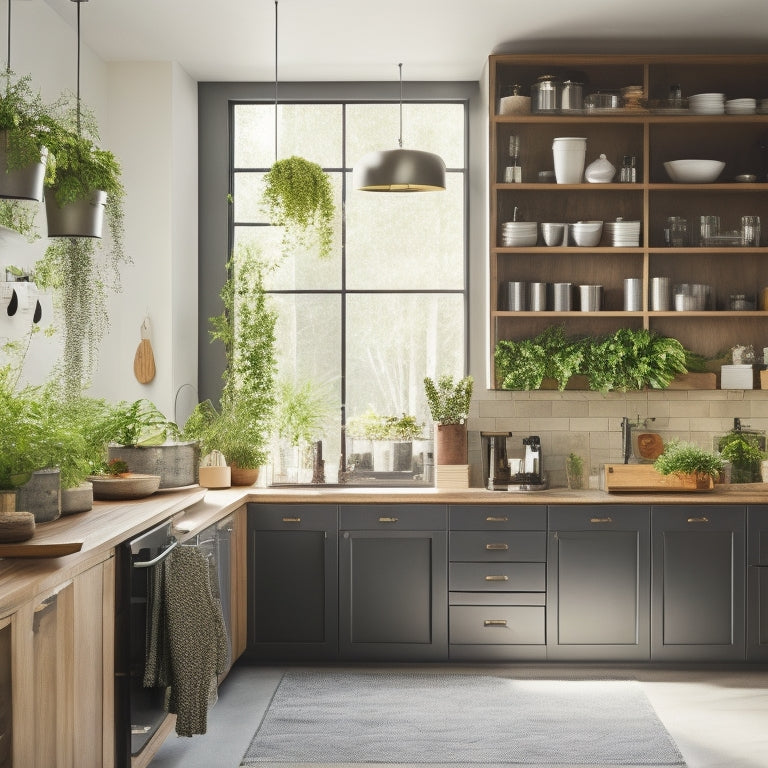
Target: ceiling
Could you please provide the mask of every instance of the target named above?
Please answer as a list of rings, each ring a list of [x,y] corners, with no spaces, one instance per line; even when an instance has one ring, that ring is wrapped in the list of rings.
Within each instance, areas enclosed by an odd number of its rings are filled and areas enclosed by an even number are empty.
[[[760,53],[768,51],[768,2],[762,0],[538,0],[527,2],[500,0],[278,0],[278,74],[280,81],[397,80],[397,62],[402,62],[404,80],[480,80],[486,57],[493,52],[548,53],[617,52],[646,53]],[[81,40],[106,61],[177,61],[195,81],[273,81],[275,77],[275,1],[269,0],[84,0],[81,6]],[[77,4],[71,0],[44,0],[69,23],[76,27]]]

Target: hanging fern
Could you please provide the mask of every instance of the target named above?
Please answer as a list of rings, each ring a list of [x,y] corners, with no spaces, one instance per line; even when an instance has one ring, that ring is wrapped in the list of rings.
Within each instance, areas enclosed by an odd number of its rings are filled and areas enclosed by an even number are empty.
[[[266,175],[263,199],[272,223],[285,228],[284,251],[296,244],[308,246],[315,238],[319,246],[319,256],[326,259],[330,254],[333,236],[333,223],[335,212],[332,189],[329,178],[319,165],[297,156],[292,156],[286,159],[276,161]]]

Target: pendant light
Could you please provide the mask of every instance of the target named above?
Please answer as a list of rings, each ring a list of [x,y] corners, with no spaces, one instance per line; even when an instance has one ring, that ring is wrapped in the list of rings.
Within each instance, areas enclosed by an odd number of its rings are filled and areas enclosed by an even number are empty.
[[[400,76],[400,128],[398,149],[370,152],[363,157],[355,168],[353,174],[353,185],[362,191],[385,192],[412,192],[445,190],[445,163],[439,155],[430,152],[403,148],[403,90],[402,63],[398,64]]]

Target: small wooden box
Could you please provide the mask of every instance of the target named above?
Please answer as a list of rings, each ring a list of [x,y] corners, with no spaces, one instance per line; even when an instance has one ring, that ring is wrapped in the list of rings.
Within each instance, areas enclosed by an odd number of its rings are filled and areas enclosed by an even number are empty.
[[[688,492],[713,490],[714,485],[712,478],[708,476],[670,474],[666,475],[661,474],[650,464],[605,464],[605,489],[609,492],[628,492],[679,491]]]

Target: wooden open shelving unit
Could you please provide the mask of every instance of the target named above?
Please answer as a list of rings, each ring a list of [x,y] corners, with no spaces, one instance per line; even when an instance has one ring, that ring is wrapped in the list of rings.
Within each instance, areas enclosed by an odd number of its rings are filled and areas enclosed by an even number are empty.
[[[637,109],[598,115],[499,115],[496,110],[505,85],[522,84],[525,93],[542,73],[584,81],[584,94],[642,84],[647,99],[666,99],[671,84],[680,83],[684,98],[696,93],[721,92],[728,98],[768,98],[768,55],[692,56],[538,55],[491,55],[489,62],[490,92],[490,331],[492,361],[497,340],[529,338],[552,324],[564,324],[569,334],[603,334],[622,327],[649,329],[675,338],[692,351],[711,357],[737,344],[752,344],[758,354],[768,345],[768,313],[759,309],[760,292],[768,283],[768,134],[768,115],[672,115]],[[628,248],[613,247],[605,231],[598,247],[546,247],[539,232],[538,245],[526,248],[501,247],[501,223],[511,220],[515,205],[525,221],[570,223],[590,219],[612,221],[619,217],[641,221],[640,245]],[[619,171],[624,154],[637,157],[637,183],[567,184],[537,183],[538,171],[553,169],[552,140],[560,135],[587,137],[586,165],[604,153]],[[509,281],[603,284],[603,308],[600,312],[507,311],[505,285]],[[699,215],[719,215],[722,232],[739,229],[741,215],[760,215],[763,228],[761,247],[665,247],[663,231],[667,216],[685,216],[691,237]],[[703,283],[712,286],[712,306],[706,311],[650,311],[649,282],[655,276],[669,276],[671,283]],[[670,183],[662,163],[683,158],[719,159],[727,164],[717,183],[696,185]],[[519,135],[523,183],[503,183],[509,135]],[[623,278],[642,278],[642,310],[623,312]],[[729,311],[729,296],[742,293],[756,300],[756,311]],[[740,183],[732,180],[741,173],[756,173],[757,183]]]

